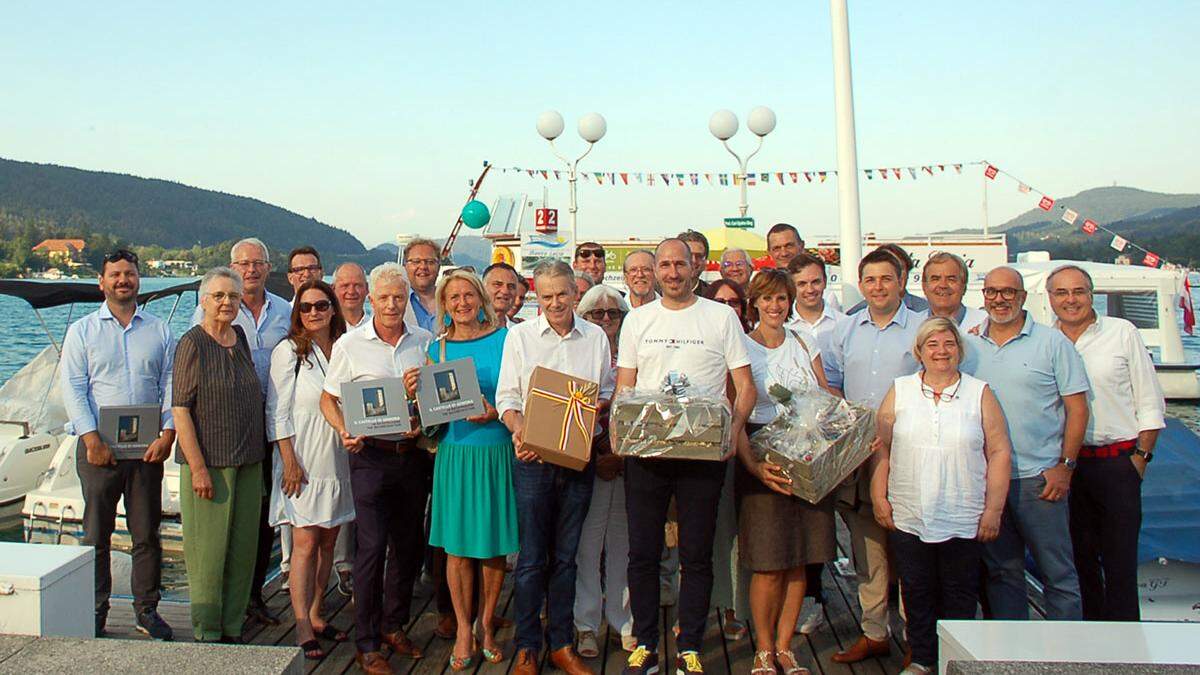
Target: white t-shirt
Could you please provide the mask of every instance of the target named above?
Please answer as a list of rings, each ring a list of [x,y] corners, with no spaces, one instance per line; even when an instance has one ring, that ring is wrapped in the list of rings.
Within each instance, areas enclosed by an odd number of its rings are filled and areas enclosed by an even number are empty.
[[[759,343],[747,335],[744,339],[749,357],[757,394],[756,404],[748,421],[755,424],[766,424],[774,420],[783,410],[768,393],[771,384],[779,384],[790,389],[797,390],[818,386],[812,363],[818,354],[806,352],[798,339],[799,335],[789,332],[780,347],[771,349]]]
[[[688,395],[726,400],[726,380],[728,372],[749,364],[741,326],[733,310],[726,305],[698,297],[688,308],[673,310],[665,308],[661,299],[634,309],[625,318],[620,334],[617,364],[619,368],[637,368],[636,389],[658,392],[667,374],[673,371],[686,376],[689,383]]]

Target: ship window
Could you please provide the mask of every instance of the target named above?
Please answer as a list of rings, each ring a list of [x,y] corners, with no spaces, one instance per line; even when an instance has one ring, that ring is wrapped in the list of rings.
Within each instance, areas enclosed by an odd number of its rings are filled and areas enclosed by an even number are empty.
[[[1159,329],[1159,323],[1157,293],[1153,291],[1128,291],[1126,292],[1098,292],[1094,294],[1094,306],[1098,314],[1126,319],[1140,329]]]

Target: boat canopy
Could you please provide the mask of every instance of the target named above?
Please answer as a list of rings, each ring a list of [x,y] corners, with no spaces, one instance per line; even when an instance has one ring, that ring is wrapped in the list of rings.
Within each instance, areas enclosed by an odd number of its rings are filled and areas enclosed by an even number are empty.
[[[49,282],[5,279],[0,281],[0,294],[22,298],[35,309],[42,309],[77,303],[99,303],[104,301],[104,296],[96,283],[78,282]],[[178,295],[199,289],[199,281],[195,280],[165,288],[142,292],[138,297],[138,304],[142,305],[154,299]]]

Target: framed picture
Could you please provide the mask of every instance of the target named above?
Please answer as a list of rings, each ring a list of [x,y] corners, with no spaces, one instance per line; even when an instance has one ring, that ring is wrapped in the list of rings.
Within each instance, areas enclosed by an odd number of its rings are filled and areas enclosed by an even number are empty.
[[[98,419],[98,432],[101,438],[111,449],[116,459],[142,459],[150,444],[159,436],[161,417],[161,409],[157,404],[143,406],[108,406],[100,408]]]
[[[467,357],[450,361],[425,366],[420,369],[417,393],[417,403],[422,425],[427,427],[483,414],[484,410],[477,374],[473,359]]]
[[[346,382],[341,385],[341,402],[347,430],[353,435],[376,437],[391,437],[411,431],[411,420],[402,378],[385,378],[353,382]]]

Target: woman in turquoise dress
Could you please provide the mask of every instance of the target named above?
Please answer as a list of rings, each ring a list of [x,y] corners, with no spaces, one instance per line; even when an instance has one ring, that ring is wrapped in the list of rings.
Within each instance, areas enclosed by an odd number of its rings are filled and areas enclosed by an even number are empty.
[[[473,561],[482,561],[482,605],[478,616],[484,657],[493,663],[502,660],[502,650],[495,641],[493,620],[505,573],[505,556],[518,550],[518,528],[511,465],[514,452],[510,434],[498,418],[494,403],[506,328],[500,328],[494,310],[478,276],[460,269],[445,276],[438,282],[436,326],[446,326],[445,333],[429,346],[430,361],[438,362],[470,357],[474,360],[486,410],[483,415],[452,423],[439,441],[434,471],[430,544],[445,549],[448,558],[446,575],[458,626],[450,664],[454,671],[470,668],[477,645],[471,623],[475,595]]]

